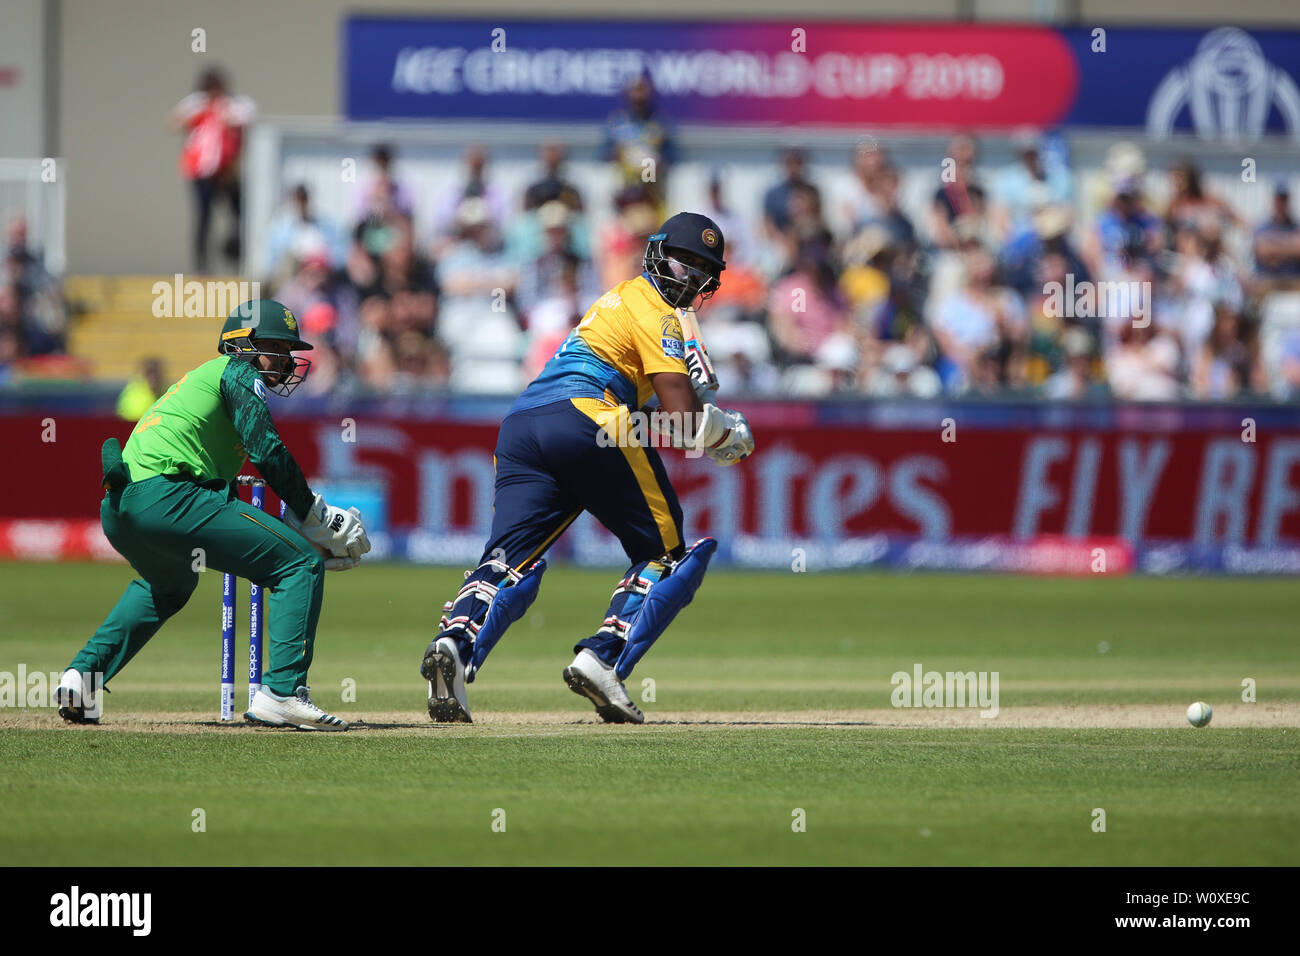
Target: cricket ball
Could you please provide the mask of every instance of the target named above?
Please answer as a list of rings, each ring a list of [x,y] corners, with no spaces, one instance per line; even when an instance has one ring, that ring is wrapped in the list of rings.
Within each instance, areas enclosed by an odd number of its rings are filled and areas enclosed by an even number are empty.
[[[1187,708],[1186,717],[1189,723],[1193,726],[1198,728],[1206,726],[1210,723],[1212,716],[1212,708],[1205,702],[1198,701],[1192,704]]]

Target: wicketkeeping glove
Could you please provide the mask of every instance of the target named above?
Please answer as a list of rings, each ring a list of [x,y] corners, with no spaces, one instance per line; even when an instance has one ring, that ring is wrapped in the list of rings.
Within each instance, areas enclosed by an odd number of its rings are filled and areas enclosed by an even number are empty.
[[[341,557],[326,556],[324,560],[324,566],[326,571],[345,571],[353,568],[357,566],[361,563],[361,558]]]
[[[349,558],[358,563],[362,555],[371,551],[371,545],[362,524],[359,510],[354,507],[345,510],[328,505],[318,493],[307,515],[300,520],[291,510],[286,511],[285,521],[297,530],[314,545],[336,558]],[[341,566],[329,570],[347,570]]]

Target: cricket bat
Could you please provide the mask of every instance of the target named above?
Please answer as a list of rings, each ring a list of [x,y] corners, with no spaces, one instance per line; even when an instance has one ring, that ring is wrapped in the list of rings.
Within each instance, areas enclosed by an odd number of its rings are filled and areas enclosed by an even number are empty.
[[[685,340],[685,359],[689,374],[696,386],[697,393],[711,392],[716,393],[719,383],[701,336],[695,313],[690,310],[678,310]]]

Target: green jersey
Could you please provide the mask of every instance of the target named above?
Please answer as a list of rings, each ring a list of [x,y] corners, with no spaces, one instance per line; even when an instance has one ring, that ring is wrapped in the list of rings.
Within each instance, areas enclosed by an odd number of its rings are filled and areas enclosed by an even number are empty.
[[[219,356],[192,370],[167,390],[140,419],[121,453],[134,482],[159,475],[188,474],[200,480],[233,480],[250,458],[272,489],[299,517],[307,514],[314,498],[300,469],[280,439],[265,401],[266,386],[250,362]]]

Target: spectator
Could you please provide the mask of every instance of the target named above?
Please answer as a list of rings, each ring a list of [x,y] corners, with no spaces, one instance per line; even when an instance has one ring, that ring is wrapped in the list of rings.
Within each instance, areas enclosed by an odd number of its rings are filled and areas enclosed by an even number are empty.
[[[932,330],[939,345],[941,356],[938,371],[948,388],[959,391],[976,384],[988,387],[990,373],[999,382],[1004,375],[1014,383],[1022,373],[1015,365],[1023,362],[1027,335],[1022,304],[1012,291],[994,286],[994,259],[983,248],[974,248],[965,254],[965,280],[962,288],[938,304]],[[990,360],[998,367],[990,370]]]
[[[16,289],[11,285],[0,283],[0,343],[7,364],[11,365],[23,357],[24,352],[22,343],[21,324],[21,309]]]
[[[548,294],[541,298],[524,314],[527,336],[527,348],[524,363],[524,377],[530,379],[536,376],[578,323],[594,298],[591,292],[582,290],[580,277],[585,263],[576,256],[570,254],[560,256],[558,276]]]
[[[540,302],[560,296],[564,291],[571,272],[576,285],[575,292],[593,302],[600,292],[594,268],[573,248],[569,228],[570,211],[562,201],[552,200],[538,210],[538,219],[543,231],[543,248],[539,255],[521,269],[516,299],[518,307],[527,324],[530,313]]]
[[[1128,401],[1171,401],[1178,398],[1181,390],[1178,381],[1179,349],[1176,340],[1168,334],[1158,333],[1152,324],[1140,326],[1130,322],[1121,327],[1117,344],[1106,357],[1107,378],[1112,392],[1117,399]]]
[[[391,145],[379,144],[372,148],[370,156],[372,168],[353,194],[353,202],[350,220],[353,224],[374,219],[386,219],[396,214],[409,219],[414,216],[415,207],[413,192],[403,183],[394,177],[393,170],[394,153]]]
[[[843,246],[844,268],[840,278],[840,286],[850,306],[856,326],[862,334],[881,339],[902,340],[919,321],[924,293],[924,278],[917,271],[915,244],[898,241],[883,221],[869,222]]]
[[[643,73],[629,83],[625,91],[625,106],[608,114],[605,122],[603,151],[606,159],[615,164],[623,188],[644,187],[650,201],[655,207],[656,218],[661,222],[666,216],[663,207],[667,177],[675,159],[675,145],[666,119],[656,108],[654,90],[648,75]]]
[[[858,344],[854,336],[846,331],[838,331],[829,336],[817,349],[814,356],[816,366],[823,374],[825,383],[821,389],[821,393],[829,395],[842,395],[855,391],[861,356]]]
[[[720,382],[729,394],[773,394],[780,389],[780,375],[772,362],[772,347],[765,330],[759,323],[748,321],[737,321],[711,327],[704,335],[710,355]]]
[[[1035,133],[1022,133],[1015,138],[1014,145],[1018,161],[1002,171],[994,180],[992,186],[992,213],[994,234],[1000,241],[1013,234],[1027,232],[1031,227],[1031,218],[1035,211],[1044,207],[1066,205],[1070,200],[1072,193],[1068,169],[1055,162],[1048,164],[1043,157],[1042,137]]]
[[[412,329],[430,337],[433,333],[438,304],[439,286],[433,266],[421,255],[416,252],[412,228],[397,231],[392,243],[381,253],[376,283],[366,292],[384,297],[392,302],[395,320],[401,330]]]
[[[1073,274],[1075,284],[1091,280],[1091,274],[1068,238],[1072,214],[1069,206],[1061,204],[1050,204],[1036,207],[1027,223],[1012,231],[1000,254],[999,269],[1003,282],[1025,297],[1040,291],[1044,283],[1042,265],[1049,256],[1059,257],[1065,266],[1061,273]]]
[[[349,270],[361,276],[374,274],[378,269],[380,258],[397,240],[399,236],[413,232],[413,221],[399,209],[392,196],[393,183],[380,181],[375,184],[366,218],[358,223],[354,231],[354,246],[349,255]],[[357,287],[362,288],[369,283],[360,280]],[[369,258],[369,268],[363,260],[363,256]]]
[[[573,252],[584,259],[591,259],[590,237],[583,215],[584,203],[578,188],[564,175],[565,147],[557,141],[549,141],[542,144],[539,150],[539,157],[542,167],[542,176],[526,188],[523,200],[524,215],[516,217],[505,226],[505,241],[509,258],[522,268],[542,254],[545,243],[544,231],[538,212],[543,207],[556,202],[567,214],[567,243]]]
[[[33,285],[50,277],[46,271],[39,250],[33,250],[29,244],[28,222],[23,214],[15,214],[9,220],[6,231],[6,255],[20,270],[20,280],[22,284]]]
[[[933,398],[943,390],[941,380],[934,370],[921,362],[914,348],[903,342],[894,342],[887,345],[881,353],[880,361],[872,366],[866,380],[865,392],[873,397],[888,398],[908,396],[918,398]]]
[[[840,235],[852,233],[868,222],[881,220],[885,212],[877,195],[877,176],[887,163],[884,152],[873,139],[866,139],[856,145],[851,156],[851,176],[839,193],[836,210]]]
[[[1233,310],[1240,310],[1244,304],[1243,291],[1237,278],[1235,266],[1223,251],[1218,223],[1214,220],[1203,220],[1197,230],[1183,229],[1178,233],[1177,254],[1168,289],[1177,295],[1176,307],[1163,311],[1174,320],[1166,323],[1180,338],[1184,354],[1192,358],[1199,354],[1213,326],[1216,306],[1223,303]]]
[[[185,97],[172,110],[169,118],[172,129],[186,133],[180,159],[180,169],[183,177],[192,182],[196,205],[193,251],[195,268],[200,272],[208,272],[208,237],[213,207],[219,197],[228,204],[232,221],[227,240],[222,244],[222,254],[232,270],[237,269],[240,258],[242,205],[239,163],[245,128],[253,122],[257,110],[253,101],[245,96],[231,96],[224,72],[217,68],[209,68],[200,75],[196,90]]]
[[[1225,303],[1220,302],[1215,308],[1213,328],[1192,363],[1190,382],[1192,396],[1199,399],[1217,401],[1235,399],[1256,386],[1255,359],[1252,347],[1243,340],[1240,319],[1236,311]]]
[[[317,301],[298,313],[304,334],[313,343],[312,362],[310,373],[300,387],[305,395],[324,396],[348,391],[351,386],[351,376],[346,360],[339,354],[337,333],[338,329],[338,311],[327,301]]]
[[[331,282],[332,268],[327,250],[323,246],[304,250],[302,257],[294,262],[296,267],[285,283],[276,288],[275,297],[296,315],[303,316],[313,306],[319,303],[331,303]]]
[[[1279,371],[1280,381],[1275,391],[1282,400],[1295,402],[1300,399],[1300,326],[1294,326],[1283,335],[1279,352]]]
[[[6,291],[0,288],[0,386],[8,385],[15,380],[18,362],[21,357],[21,344],[18,334],[9,326],[5,324],[5,305]]]
[[[956,249],[960,243],[955,226],[958,220],[970,220],[977,224],[979,237],[983,240],[988,238],[985,218],[986,212],[986,198],[984,188],[977,182],[976,165],[979,151],[975,140],[965,135],[958,135],[949,142],[941,171],[941,185],[934,195],[930,213],[930,232],[934,244],[941,249]]]
[[[373,257],[360,257],[355,280],[363,283],[356,290],[360,316],[356,344],[357,357],[362,381],[370,387],[385,390],[393,387],[394,378],[401,370],[402,354],[399,350],[399,340],[410,332],[430,339],[434,335],[439,311],[439,287],[433,267],[415,252],[412,228],[407,224],[393,230],[386,245]],[[345,353],[348,346],[346,335],[336,333],[332,340],[336,349]]]
[[[1067,317],[1063,314],[1061,294],[1071,287],[1071,274],[1075,285],[1089,277],[1081,263],[1069,256],[1067,251],[1046,248],[1037,262],[1028,264],[1037,270],[1034,280],[1019,291],[1025,301],[1029,338],[1027,364],[1028,385],[1043,386],[1054,372],[1060,372],[1081,349],[1095,356],[1101,321],[1093,315]],[[1063,387],[1059,380],[1054,387]]]
[[[1104,395],[1104,387],[1096,381],[1094,373],[1093,346],[1092,338],[1082,328],[1072,327],[1065,332],[1063,346],[1065,361],[1062,367],[1046,380],[1043,386],[1043,397],[1053,401],[1076,401]]]
[[[7,227],[5,257],[0,269],[0,290],[8,290],[7,306],[0,314],[0,326],[7,328],[16,341],[12,346],[20,357],[29,357],[61,353],[64,349],[67,320],[67,310],[58,281],[44,266],[41,251],[30,247],[26,217],[19,214],[11,218]]]
[[[149,357],[142,360],[140,373],[129,381],[120,393],[116,405],[116,411],[119,418],[133,422],[139,421],[167,388],[161,358]]]
[[[1163,249],[1164,239],[1161,221],[1148,210],[1141,194],[1140,182],[1136,176],[1126,176],[1116,182],[1112,199],[1099,216],[1085,245],[1084,257],[1092,274],[1103,280],[1114,280],[1135,260],[1141,260],[1151,267],[1155,266],[1155,256]]]
[[[405,394],[445,388],[450,380],[450,366],[446,349],[435,340],[429,339],[413,330],[406,330],[399,335],[394,345],[395,359],[390,390],[396,394]]]
[[[896,253],[888,233],[881,225],[873,224],[864,227],[843,246],[844,268],[839,277],[839,287],[857,327],[873,336],[886,337],[890,326],[890,317],[882,314],[891,306],[891,265]]]
[[[390,336],[392,324],[390,317],[391,308],[388,300],[378,295],[361,300],[359,311],[359,328],[355,353],[355,364],[360,381],[371,390],[386,392],[391,388],[396,369],[396,360]]]
[[[619,192],[614,198],[615,218],[601,230],[598,246],[600,257],[598,261],[599,284],[602,289],[608,289],[625,280],[627,276],[639,274],[648,238],[663,220],[659,215],[649,193],[641,187],[630,187]]]
[[[480,200],[484,218],[484,240],[494,245],[499,244],[504,233],[509,207],[508,197],[496,184],[489,181],[487,170],[489,159],[488,149],[480,144],[470,144],[463,154],[463,170],[460,181],[447,188],[442,194],[435,213],[434,226],[435,237],[433,255],[435,259],[440,258],[442,251],[455,242],[461,226],[459,216],[465,200],[474,199]]]
[[[525,211],[533,211],[552,201],[561,201],[572,213],[579,214],[583,211],[583,202],[580,190],[563,174],[563,167],[567,157],[566,147],[559,141],[552,140],[542,143],[539,149],[539,159],[543,171],[541,177],[528,186],[524,194],[523,207]]]
[[[898,198],[900,179],[898,170],[890,165],[881,165],[871,177],[869,189],[875,211],[860,222],[858,226],[880,224],[887,230],[892,245],[905,255],[911,254],[916,245],[916,232],[912,223],[899,207]]]
[[[1290,196],[1289,187],[1285,181],[1278,181],[1274,190],[1270,217],[1256,230],[1253,241],[1253,248],[1256,275],[1268,279],[1288,279],[1300,277],[1300,229],[1289,208]]]
[[[784,233],[788,240],[797,246],[812,243],[820,244],[828,249],[834,245],[833,236],[824,218],[820,191],[807,184],[795,184],[788,193],[787,222]]]
[[[781,364],[812,363],[818,351],[834,333],[849,331],[848,312],[837,286],[837,278],[825,248],[817,243],[799,248],[793,271],[772,286],[768,304],[772,336],[779,350]]]
[[[342,266],[346,257],[346,243],[334,224],[315,215],[310,206],[310,194],[306,184],[296,185],[287,198],[286,206],[269,225],[264,266],[265,275],[272,276],[282,274],[309,249],[326,248],[333,268]]]
[[[709,171],[708,198],[702,213],[717,223],[726,241],[726,254],[728,270],[744,267],[749,263],[751,245],[749,231],[739,214],[733,211],[723,194],[724,180],[724,169],[715,166]]]
[[[815,205],[820,209],[820,191],[806,176],[807,155],[802,149],[792,148],[784,152],[781,159],[783,178],[766,192],[763,202],[764,215],[767,226],[772,232],[784,234],[790,225],[791,211],[790,197],[793,190],[799,189],[815,197]]]
[[[515,285],[515,275],[502,251],[493,243],[493,230],[485,199],[470,196],[463,201],[458,214],[458,238],[438,263],[437,279],[443,295],[437,336],[451,355],[451,384],[458,391],[507,394],[523,387],[520,363],[527,345],[509,300]]]
[[[1169,173],[1173,194],[1165,218],[1171,247],[1173,237],[1178,230],[1198,230],[1203,224],[1214,223],[1220,228],[1237,224],[1237,218],[1223,201],[1206,193],[1202,185],[1201,170],[1189,160],[1184,159],[1171,167]]]

